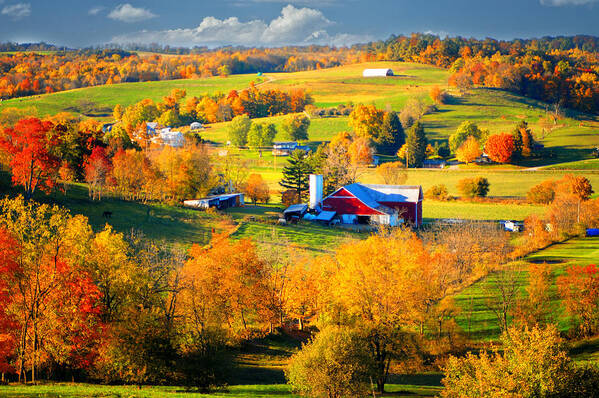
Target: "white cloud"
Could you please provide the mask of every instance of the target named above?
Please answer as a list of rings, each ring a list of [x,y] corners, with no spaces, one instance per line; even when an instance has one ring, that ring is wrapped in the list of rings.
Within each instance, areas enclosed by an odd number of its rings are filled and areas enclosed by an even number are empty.
[[[281,10],[281,15],[268,23],[259,19],[242,22],[236,17],[231,17],[223,20],[213,17],[205,17],[196,28],[185,28],[160,31],[143,31],[114,37],[112,41],[116,43],[130,43],[147,44],[156,43],[183,46],[206,45],[210,46],[229,45],[245,45],[249,46],[262,45],[313,44],[324,44],[345,45],[365,40],[365,37],[346,34],[329,35],[326,29],[335,23],[325,17],[321,11],[309,8],[297,8],[292,5],[287,5]]]
[[[540,1],[542,5],[551,6],[558,6],[579,5],[583,5],[595,3],[599,0],[540,0]]]
[[[147,9],[134,7],[128,3],[118,5],[114,10],[112,10],[108,15],[109,18],[120,21],[130,23],[137,22],[153,18],[157,16]]]
[[[18,4],[8,5],[3,8],[1,12],[2,15],[6,15],[11,17],[14,19],[20,19],[29,16],[31,13],[31,5],[28,3],[16,3]]]
[[[104,7],[100,6],[97,6],[92,8],[88,11],[89,16],[90,15],[94,15],[94,16],[99,14],[103,9],[104,11]]]

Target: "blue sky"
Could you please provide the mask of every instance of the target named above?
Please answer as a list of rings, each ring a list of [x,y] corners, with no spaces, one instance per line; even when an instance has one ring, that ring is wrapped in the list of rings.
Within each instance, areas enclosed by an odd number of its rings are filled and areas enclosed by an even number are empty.
[[[580,34],[599,35],[599,0],[505,0],[495,1],[477,0],[301,0],[297,1],[263,0],[169,0],[120,0],[0,0],[0,41],[35,42],[40,41],[71,46],[86,46],[111,42],[126,43],[155,43],[190,46],[205,45],[212,47],[223,45],[274,46],[289,44],[333,44],[340,45],[386,38],[393,33],[430,32],[442,35],[505,39]]]

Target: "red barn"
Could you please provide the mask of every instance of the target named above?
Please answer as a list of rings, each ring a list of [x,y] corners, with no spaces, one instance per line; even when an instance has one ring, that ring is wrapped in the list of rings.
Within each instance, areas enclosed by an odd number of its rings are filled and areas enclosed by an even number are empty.
[[[422,223],[422,206],[423,194],[421,186],[409,186],[375,185],[355,183],[341,188],[322,200],[322,211],[335,211],[340,217],[343,223],[371,223],[389,225],[398,225],[403,221],[419,227]]]

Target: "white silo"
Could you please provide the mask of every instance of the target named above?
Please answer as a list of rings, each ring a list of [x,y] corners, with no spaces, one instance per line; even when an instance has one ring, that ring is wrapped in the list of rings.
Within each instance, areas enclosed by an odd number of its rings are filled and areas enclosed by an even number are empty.
[[[309,176],[310,192],[310,202],[309,204],[311,209],[315,209],[316,207],[321,205],[323,197],[323,175],[318,175],[312,174]]]

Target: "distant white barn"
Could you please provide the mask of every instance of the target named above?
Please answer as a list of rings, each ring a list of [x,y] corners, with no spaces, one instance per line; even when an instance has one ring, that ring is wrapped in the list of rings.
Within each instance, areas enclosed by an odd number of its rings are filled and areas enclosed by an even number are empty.
[[[386,69],[365,69],[363,72],[363,77],[379,77],[394,76],[393,70],[388,68]]]

